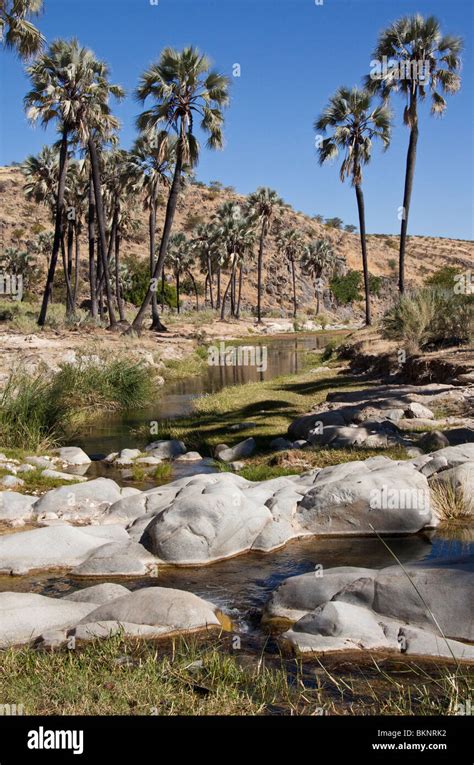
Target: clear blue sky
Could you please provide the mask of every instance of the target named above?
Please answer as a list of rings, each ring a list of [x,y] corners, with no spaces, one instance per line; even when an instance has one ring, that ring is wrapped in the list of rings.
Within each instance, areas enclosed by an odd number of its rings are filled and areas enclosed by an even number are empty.
[[[163,46],[181,47],[193,43],[210,56],[218,69],[231,75],[234,63],[241,65],[241,78],[232,78],[232,103],[226,113],[226,145],[223,153],[203,150],[197,176],[206,182],[215,178],[245,194],[264,184],[274,188],[298,210],[327,217],[338,215],[347,223],[357,223],[355,196],[350,184],[339,182],[337,168],[317,166],[312,124],[337,86],[358,84],[367,71],[378,32],[398,16],[411,13],[436,14],[445,32],[465,36],[462,92],[450,98],[444,118],[431,118],[428,103],[422,108],[418,157],[410,224],[410,233],[463,238],[473,238],[473,111],[472,0],[326,0],[319,6],[312,0],[160,0],[156,6],[148,0],[45,0],[45,12],[37,22],[47,39],[76,36],[111,65],[112,79],[127,88],[128,98],[115,109],[122,122],[122,142],[128,148],[135,135],[134,120],[140,108],[131,95],[142,70],[158,57]],[[398,233],[397,207],[401,204],[408,133],[401,120],[402,98],[395,96],[395,129],[391,147],[385,155],[377,150],[364,176],[368,231]],[[28,85],[20,63],[11,53],[1,52],[0,165],[20,160],[54,138],[54,132],[28,126],[21,102]]]

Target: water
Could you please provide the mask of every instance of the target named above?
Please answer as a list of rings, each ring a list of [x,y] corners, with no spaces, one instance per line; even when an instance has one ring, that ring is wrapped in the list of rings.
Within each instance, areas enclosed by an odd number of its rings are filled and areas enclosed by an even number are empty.
[[[156,400],[148,407],[136,411],[102,416],[88,426],[79,439],[74,438],[74,445],[79,444],[89,455],[106,454],[126,448],[142,448],[148,442],[136,430],[152,421],[160,421],[173,419],[191,414],[193,405],[196,398],[205,394],[217,392],[226,386],[269,380],[277,376],[297,373],[301,367],[304,353],[321,350],[339,333],[328,333],[306,334],[297,333],[283,337],[257,338],[249,338],[248,345],[267,347],[267,369],[261,372],[254,366],[207,366],[204,373],[178,381],[166,383],[159,393]],[[232,346],[232,341],[227,341],[226,347]]]
[[[445,532],[426,532],[404,537],[392,537],[386,540],[392,553],[376,538],[314,538],[292,541],[280,550],[270,553],[249,553],[207,566],[197,567],[160,567],[158,577],[121,580],[130,589],[152,586],[164,586],[190,591],[212,602],[229,614],[239,629],[251,637],[262,635],[258,619],[270,594],[285,578],[313,571],[318,564],[326,568],[338,566],[355,566],[381,568],[395,564],[395,555],[403,563],[426,562],[444,565],[448,562],[474,553],[474,530],[460,528],[449,535]],[[297,372],[304,353],[323,348],[331,337],[331,333],[315,335],[298,335],[250,341],[268,345],[268,368],[262,373],[251,367],[208,367],[204,374],[165,386],[156,402],[146,409],[125,415],[104,417],[96,421],[82,439],[82,445],[89,454],[106,453],[128,447],[143,447],[147,441],[133,434],[133,429],[151,420],[168,419],[190,414],[193,402],[200,395],[217,391],[226,385],[243,383]],[[97,579],[89,580],[46,574],[27,577],[0,577],[0,590],[32,591],[51,596],[60,597],[76,589],[97,584]],[[211,471],[215,469],[208,460],[195,464],[175,463],[174,478],[187,473]],[[119,473],[95,461],[87,475],[108,475],[123,484]]]
[[[354,566],[380,568],[396,564],[396,557],[404,564],[419,562],[442,565],[474,553],[474,529],[461,529],[450,538],[443,532],[426,532],[408,536],[395,536],[386,539],[390,552],[379,539],[365,537],[357,538],[312,538],[292,541],[283,548],[271,553],[252,552],[210,565],[198,567],[160,567],[158,578],[118,579],[130,589],[153,586],[168,587],[190,591],[216,605],[229,615],[240,631],[254,637],[261,635],[260,614],[271,592],[286,578],[314,571],[317,565],[326,569],[338,566]],[[76,579],[71,576],[54,576],[43,574],[30,577],[0,577],[0,590],[31,591],[54,597],[61,597],[75,590],[99,583],[98,579]]]

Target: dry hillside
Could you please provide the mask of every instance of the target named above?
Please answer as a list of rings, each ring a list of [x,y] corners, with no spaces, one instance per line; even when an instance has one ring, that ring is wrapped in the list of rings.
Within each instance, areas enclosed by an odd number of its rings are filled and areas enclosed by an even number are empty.
[[[26,202],[22,191],[23,177],[18,167],[0,167],[0,252],[12,245],[23,249],[29,240],[34,240],[40,232],[51,229],[47,208]],[[474,243],[469,241],[421,236],[409,237],[407,252],[407,282],[418,286],[434,271],[446,265],[457,265],[463,268],[472,268],[474,261]],[[230,200],[241,201],[245,199],[228,189],[218,191],[195,185],[189,185],[180,200],[174,230],[184,230],[189,236],[193,225],[209,220],[221,203]],[[361,270],[359,236],[332,229],[288,207],[282,209],[283,224],[298,228],[307,235],[308,239],[324,237],[330,240],[337,255],[344,258],[348,268]],[[269,238],[266,259],[266,283],[264,307],[282,312],[288,310],[290,298],[286,263],[278,254],[272,237]],[[392,278],[394,290],[395,284],[393,267],[398,255],[398,236],[369,235],[369,257],[371,274]],[[140,225],[133,239],[123,243],[123,256],[147,257],[147,217],[138,198],[135,214]],[[244,289],[244,303],[253,305],[255,300],[256,272],[255,263],[250,263]],[[314,303],[313,290],[306,277],[298,275],[299,302],[304,307]],[[163,219],[164,208],[162,204],[158,214],[158,231]],[[86,258],[86,242],[84,238],[83,253]],[[384,295],[391,291],[387,283]]]

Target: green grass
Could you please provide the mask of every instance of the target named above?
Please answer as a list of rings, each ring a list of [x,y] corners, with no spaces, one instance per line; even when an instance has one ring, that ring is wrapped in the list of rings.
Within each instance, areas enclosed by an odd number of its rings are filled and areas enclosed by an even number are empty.
[[[353,461],[362,461],[372,457],[382,455],[394,460],[408,460],[409,457],[405,448],[400,446],[394,446],[387,448],[371,449],[362,447],[323,449],[317,447],[307,448],[303,450],[292,450],[260,455],[246,460],[246,466],[238,474],[251,481],[260,481],[281,476],[298,474],[314,468],[322,468]],[[225,465],[224,470],[229,468]]]
[[[164,462],[158,465],[154,468],[150,469],[140,464],[133,464],[131,469],[132,471],[132,480],[136,482],[143,482],[152,479],[154,480],[155,485],[161,485],[170,482],[172,475],[172,465],[168,462]]]
[[[42,476],[43,468],[38,468],[31,471],[17,474],[17,477],[24,481],[24,485],[15,487],[14,491],[19,493],[30,494],[41,494],[56,488],[73,483],[72,481]],[[9,471],[0,468],[0,479],[6,475],[12,475]]]
[[[472,696],[472,672],[466,668],[459,669],[443,666],[414,664],[397,659],[391,666],[386,660],[379,662],[368,654],[356,664],[343,658],[327,659],[305,662],[280,656],[250,655],[244,651],[232,650],[228,638],[217,637],[204,639],[194,636],[163,642],[123,640],[120,635],[68,651],[36,651],[30,648],[8,649],[1,652],[0,677],[0,697],[4,704],[23,704],[25,714],[34,715],[191,715],[253,715],[386,714],[409,715],[457,714],[459,705]]]
[[[96,416],[98,411],[135,409],[147,404],[156,392],[152,374],[146,367],[123,356],[119,356],[106,360],[80,359],[77,364],[63,364],[59,372],[53,376],[42,368],[33,375],[20,367],[12,372],[0,398],[0,445],[12,449],[16,448],[43,451],[63,443],[78,424],[92,416]]]
[[[207,367],[207,347],[199,346],[195,351],[181,359],[166,360],[165,364],[165,368],[162,372],[165,381],[171,381],[182,380],[192,376],[197,376],[204,373]]]
[[[188,449],[195,449],[211,455],[215,446],[223,442],[231,445],[249,437],[254,437],[260,450],[265,449],[273,438],[286,434],[288,426],[297,417],[324,401],[328,392],[332,390],[359,390],[367,385],[356,378],[336,376],[329,366],[327,372],[316,375],[310,371],[280,377],[264,382],[256,382],[226,387],[216,393],[203,396],[195,401],[193,414],[188,417],[161,423],[158,438],[177,438],[184,441]],[[229,431],[230,425],[249,421],[256,424],[244,431]]]

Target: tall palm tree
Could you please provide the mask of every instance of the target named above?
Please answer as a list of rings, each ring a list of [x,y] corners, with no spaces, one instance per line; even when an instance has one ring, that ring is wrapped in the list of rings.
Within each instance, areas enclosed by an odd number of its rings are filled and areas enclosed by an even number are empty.
[[[329,241],[324,239],[317,239],[305,246],[303,252],[301,260],[301,267],[304,273],[310,277],[314,286],[317,304],[316,307],[316,314],[319,314],[320,306],[321,284],[321,280],[325,272],[329,271],[334,267],[335,261],[335,256]]]
[[[23,188],[26,199],[48,207],[54,225],[57,206],[57,180],[59,164],[59,154],[56,146],[44,146],[37,156],[28,156],[21,167],[25,180]],[[64,241],[64,232],[66,221],[65,207],[61,216],[59,231],[59,242],[62,253],[64,273],[67,293],[67,315],[72,314],[72,295],[69,280]],[[67,183],[70,166],[65,178],[64,195],[68,193]]]
[[[277,207],[281,205],[282,201],[274,190],[264,187],[259,187],[256,191],[249,195],[247,202],[251,214],[260,224],[260,236],[258,258],[257,297],[257,322],[261,324],[261,306],[263,266],[264,253],[266,238],[270,230],[272,220]]]
[[[106,233],[101,187],[98,145],[102,142],[110,141],[119,125],[118,121],[111,113],[109,104],[110,96],[121,98],[124,92],[119,86],[110,84],[108,67],[96,58],[92,51],[80,46],[77,40],[57,40],[26,69],[33,87],[25,98],[28,119],[33,123],[40,121],[44,127],[54,120],[61,133],[60,156],[58,178],[57,207],[53,248],[38,325],[44,324],[54,276],[60,244],[61,221],[64,208],[64,191],[66,176],[69,143],[79,144],[88,151],[95,198],[95,207],[102,263],[106,276],[106,288],[110,325],[116,324],[108,273]]]
[[[442,115],[447,105],[441,91],[445,94],[454,94],[460,89],[461,83],[459,72],[461,64],[460,54],[464,44],[460,37],[442,34],[438,20],[432,16],[425,18],[418,13],[397,20],[381,33],[373,57],[376,62],[389,61],[389,65],[384,67],[378,65],[371,74],[366,77],[366,86],[373,92],[378,92],[387,100],[392,92],[400,92],[405,99],[404,122],[410,130],[410,138],[407,152],[399,253],[399,289],[402,294],[405,290],[405,254],[408,222],[413,186],[419,130],[418,121],[418,106],[430,93],[431,97],[431,114]]]
[[[181,277],[185,271],[187,264],[187,252],[189,245],[188,239],[184,233],[181,232],[171,235],[167,252],[166,263],[170,266],[175,278],[177,306],[177,313],[180,314],[180,285]]]
[[[140,330],[146,312],[151,301],[155,286],[163,267],[179,195],[182,185],[183,166],[187,164],[191,168],[197,163],[200,148],[194,133],[194,117],[199,116],[201,130],[208,135],[207,146],[211,149],[222,148],[223,140],[222,131],[223,119],[222,108],[228,104],[229,81],[227,77],[210,70],[210,61],[194,47],[188,47],[180,51],[169,48],[164,49],[158,62],[154,64],[142,75],[136,94],[140,101],[145,102],[150,96],[155,103],[140,115],[137,121],[138,128],[142,131],[161,128],[174,131],[177,137],[174,171],[167,204],[161,242],[150,285],[132,326],[132,330]]]
[[[320,165],[337,156],[340,149],[345,155],[340,170],[340,181],[344,181],[349,176],[355,189],[358,209],[364,280],[366,309],[365,314],[366,324],[371,325],[371,315],[369,285],[369,277],[366,236],[364,200],[362,189],[362,166],[368,164],[371,158],[372,141],[379,138],[385,150],[389,147],[391,131],[391,115],[388,106],[384,104],[372,108],[370,94],[366,89],[340,87],[330,99],[328,104],[321,116],[315,122],[315,130],[319,133],[331,128],[333,135],[323,140],[318,150]]]
[[[136,198],[136,192],[141,186],[141,176],[134,157],[127,150],[114,148],[108,152],[104,152],[101,157],[104,206],[109,222],[109,244],[107,256],[108,263],[114,262],[115,294],[121,323],[125,321],[125,315],[122,297],[120,253],[120,244],[123,237],[127,233],[127,229],[134,230],[134,220],[129,212]],[[97,290],[101,291],[106,274],[102,273]]]
[[[43,0],[0,0],[0,40],[6,48],[15,50],[21,58],[28,58],[38,53],[41,49],[45,40],[43,36],[31,22],[28,17],[37,15],[42,11]]]
[[[79,282],[80,252],[80,240],[86,209],[88,190],[87,178],[88,174],[85,160],[69,160],[65,196],[66,220],[68,239],[68,257],[67,280],[68,295],[70,304],[70,313],[74,313],[78,296]],[[74,284],[71,279],[73,255],[71,251],[74,244]]]
[[[254,219],[246,214],[247,210],[237,203],[229,201],[220,206],[215,216],[215,224],[217,228],[217,234],[223,250],[222,264],[230,269],[230,277],[222,298],[221,307],[221,320],[224,320],[227,299],[230,295],[231,316],[238,318],[237,305],[241,303],[237,295],[237,274],[239,270],[239,295],[243,273],[243,263],[245,255],[251,250],[254,242]]]
[[[296,229],[290,228],[283,228],[279,233],[276,240],[278,249],[287,259],[292,281],[293,305],[293,318],[296,318],[297,314],[296,281],[296,263],[304,252],[305,244],[302,233]]]
[[[192,241],[192,246],[200,264],[200,271],[206,275],[206,279],[205,300],[207,296],[207,286],[209,290],[209,300],[211,308],[214,309],[215,305],[213,288],[214,278],[214,273],[219,266],[222,253],[222,243],[219,234],[219,228],[215,222],[197,225],[195,236]]]
[[[176,156],[176,139],[164,131],[143,133],[135,142],[131,152],[131,161],[136,165],[143,191],[144,207],[149,211],[149,244],[150,278],[152,278],[155,266],[156,236],[156,215],[159,196],[161,189],[170,187],[170,175]],[[159,318],[156,289],[154,289],[151,302],[152,306],[152,328],[159,330],[166,329]]]

